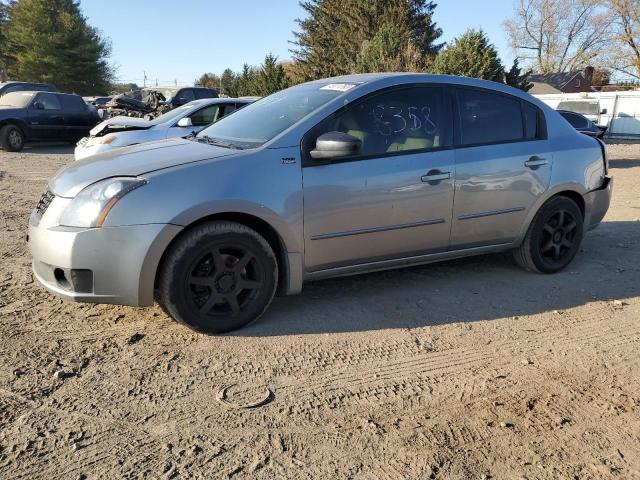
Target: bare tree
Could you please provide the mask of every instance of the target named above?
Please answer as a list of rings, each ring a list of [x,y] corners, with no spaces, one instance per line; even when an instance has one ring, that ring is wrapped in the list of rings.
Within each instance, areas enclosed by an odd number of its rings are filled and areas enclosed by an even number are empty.
[[[520,58],[524,60],[527,66],[539,73],[551,73],[577,70],[592,63],[608,40],[610,17],[599,0],[516,0],[514,17],[503,22],[509,37],[511,46]]]
[[[611,42],[605,62],[606,67],[625,75],[640,79],[640,0],[602,0],[603,6],[608,9],[611,19]]]

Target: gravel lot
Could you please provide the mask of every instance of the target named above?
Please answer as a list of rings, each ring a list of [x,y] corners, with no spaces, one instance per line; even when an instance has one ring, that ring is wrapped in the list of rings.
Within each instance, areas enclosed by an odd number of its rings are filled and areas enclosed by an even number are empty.
[[[46,293],[32,278],[25,239],[27,219],[49,177],[72,160],[69,147],[33,147],[15,155],[0,151],[0,478],[190,478],[535,479],[640,479],[640,145],[611,145],[610,151],[615,179],[613,204],[602,226],[586,235],[582,251],[567,271],[551,276],[529,274],[516,267],[509,255],[492,255],[421,267],[307,284],[301,296],[277,299],[265,317],[244,330],[218,338],[195,334],[167,318],[158,307],[147,309],[66,303]]]

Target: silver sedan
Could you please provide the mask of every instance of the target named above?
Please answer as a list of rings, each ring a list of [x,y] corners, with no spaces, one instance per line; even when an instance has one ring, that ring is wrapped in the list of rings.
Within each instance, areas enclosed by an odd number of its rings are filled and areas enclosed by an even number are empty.
[[[224,332],[238,328],[261,316],[276,294],[298,294],[306,281],[438,261],[511,249],[518,264],[531,272],[554,273],[566,267],[577,254],[585,232],[598,225],[608,210],[612,186],[604,143],[576,132],[558,113],[526,93],[497,83],[459,77],[418,74],[371,74],[328,79],[299,85],[263,98],[193,136],[131,146],[70,165],[52,179],[29,220],[29,234],[35,277],[50,291],[69,300],[149,306],[157,299],[176,320],[200,332]]]
[[[80,160],[92,155],[131,145],[170,138],[181,137],[196,133],[212,123],[254,101],[248,98],[217,98],[196,100],[174,109],[152,120],[123,116],[114,117],[104,121],[97,125],[90,131],[90,135],[81,139],[77,144],[75,150],[75,159]]]

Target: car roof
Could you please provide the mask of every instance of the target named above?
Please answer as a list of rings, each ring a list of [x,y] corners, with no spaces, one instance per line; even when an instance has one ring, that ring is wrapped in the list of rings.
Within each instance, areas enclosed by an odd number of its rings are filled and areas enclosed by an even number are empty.
[[[522,90],[497,82],[467,77],[451,75],[416,73],[394,72],[386,72],[384,73],[374,73],[347,75],[328,78],[308,82],[308,84],[314,84],[325,85],[335,83],[353,83],[359,86],[367,84],[379,88],[404,84],[421,83],[433,83],[465,86],[488,89],[520,97],[539,106],[543,103]]]
[[[207,105],[219,103],[226,103],[230,102],[239,103],[243,103],[245,104],[252,103],[257,99],[247,98],[223,98],[219,97],[217,98],[213,98],[199,99],[191,101],[184,105]]]
[[[68,96],[76,96],[82,98],[80,95],[72,93],[68,93],[54,92],[35,90],[31,91],[27,90],[28,91],[22,91],[18,93],[27,93],[48,94],[63,95]]]
[[[45,82],[34,82],[14,81],[8,81],[6,82],[0,82],[0,87],[7,85],[20,84],[40,85],[44,85],[51,86],[53,85]]]

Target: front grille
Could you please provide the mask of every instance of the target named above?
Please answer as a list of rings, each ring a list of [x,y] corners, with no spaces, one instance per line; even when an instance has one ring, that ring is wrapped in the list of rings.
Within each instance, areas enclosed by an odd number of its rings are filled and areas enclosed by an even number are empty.
[[[51,191],[47,189],[42,195],[35,209],[37,215],[41,218],[44,214],[50,205],[54,198],[54,194]]]

